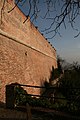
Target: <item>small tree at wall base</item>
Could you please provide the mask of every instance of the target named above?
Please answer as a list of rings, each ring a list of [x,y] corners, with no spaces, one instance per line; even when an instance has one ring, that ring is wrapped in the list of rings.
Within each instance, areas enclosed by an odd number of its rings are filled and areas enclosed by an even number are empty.
[[[80,65],[77,64],[77,65],[73,63],[73,67],[72,65],[70,70],[70,68],[64,71],[64,74],[60,81],[60,85],[59,88],[60,86],[60,91],[66,98],[66,99],[70,101],[69,103],[70,105],[69,104],[69,109],[73,111],[77,111],[76,112],[78,115],[80,112],[79,113],[80,109],[80,78],[79,80],[80,76]]]
[[[63,73],[62,67],[61,64],[61,59],[59,58],[57,58],[57,65],[58,67],[54,69],[53,65],[52,68],[52,70],[50,76],[49,81],[52,81],[60,77]]]

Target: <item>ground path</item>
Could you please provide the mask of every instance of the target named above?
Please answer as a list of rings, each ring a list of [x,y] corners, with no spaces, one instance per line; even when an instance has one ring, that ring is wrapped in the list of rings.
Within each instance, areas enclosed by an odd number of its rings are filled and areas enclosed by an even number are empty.
[[[43,108],[35,107],[36,108],[32,108],[32,112],[33,110],[32,115],[32,120],[70,120],[68,119],[73,120],[80,120],[80,117],[75,117],[77,116],[73,117],[75,116],[71,116],[62,112],[57,111]],[[14,110],[4,108],[0,107],[0,120],[26,120],[27,116],[26,112]],[[63,117],[64,118],[61,117],[62,115]],[[58,114],[58,118],[57,116]]]

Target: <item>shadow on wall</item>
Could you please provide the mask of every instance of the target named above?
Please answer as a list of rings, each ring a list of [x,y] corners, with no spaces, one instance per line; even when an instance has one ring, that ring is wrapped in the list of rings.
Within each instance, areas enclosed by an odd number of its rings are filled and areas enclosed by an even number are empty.
[[[41,94],[41,96],[47,96],[48,97],[51,96],[52,93],[54,91],[49,88],[53,85],[51,84],[53,80],[56,78],[54,77],[54,72],[55,70],[54,67],[52,66],[52,70],[50,71],[50,77],[48,81],[45,79],[45,81],[42,86],[46,87],[44,89],[42,88],[40,89],[40,94]],[[48,82],[49,81],[49,82]]]
[[[25,89],[24,91],[24,86],[26,87],[26,85],[24,85],[23,86],[17,83],[13,83],[9,85],[7,85],[6,89],[7,87],[6,95],[7,93],[10,97],[9,99],[8,95],[6,98],[7,106],[11,105],[10,106],[11,106],[12,103],[10,104],[11,103],[9,102],[13,102],[12,108],[13,106],[14,108],[14,103],[16,105],[20,105],[18,104],[22,105],[26,105],[27,101],[31,101],[30,102],[32,101],[31,95],[30,97]],[[59,68],[54,69],[53,65],[52,68],[50,75],[49,82],[49,84],[45,79],[45,81],[42,86],[46,87],[44,88],[40,88],[40,93],[41,97],[43,95],[50,97],[53,95],[54,95],[55,90],[52,88],[53,89],[48,89],[52,86],[51,82],[55,80],[56,78],[60,78],[59,77],[62,72],[60,67],[60,71]]]
[[[0,101],[0,108],[4,108],[6,106],[5,103],[4,103]]]
[[[44,96],[50,97],[54,95],[55,94],[55,90],[52,88],[49,87],[57,87],[58,84],[56,84],[60,81],[58,81],[61,75],[62,74],[63,74],[62,68],[59,62],[58,63],[58,68],[53,69],[55,68],[52,66],[52,71],[51,69],[49,81],[48,83],[46,79],[43,85],[45,88],[46,89],[41,89],[41,95],[46,95]],[[57,83],[55,84],[52,83]]]
[[[63,74],[62,68],[59,62],[58,64],[58,68],[54,69],[53,65],[52,68],[50,75],[49,82],[50,83],[54,80],[60,77],[61,74]]]

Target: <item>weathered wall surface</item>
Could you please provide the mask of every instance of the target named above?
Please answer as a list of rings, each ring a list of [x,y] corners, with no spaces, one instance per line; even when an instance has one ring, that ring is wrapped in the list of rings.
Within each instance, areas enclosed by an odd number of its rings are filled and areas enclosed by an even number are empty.
[[[16,82],[22,84],[39,85],[43,85],[45,81],[48,81],[50,76],[50,74],[53,65],[55,69],[57,66],[56,57],[56,53],[55,49],[51,47],[51,46],[48,42],[40,33],[34,26],[30,21],[29,18],[25,24],[23,24],[23,21],[27,18],[22,13],[17,7],[12,11],[9,14],[8,11],[11,10],[12,6],[14,6],[14,4],[5,2],[4,10],[2,12],[2,21],[0,25],[0,101],[5,101],[5,85]],[[34,89],[27,89],[27,92],[32,93],[38,94],[41,91]],[[0,9],[1,11],[2,4],[2,2],[4,1],[0,0]],[[0,20],[1,22],[1,17]],[[0,13],[1,15],[1,12]]]

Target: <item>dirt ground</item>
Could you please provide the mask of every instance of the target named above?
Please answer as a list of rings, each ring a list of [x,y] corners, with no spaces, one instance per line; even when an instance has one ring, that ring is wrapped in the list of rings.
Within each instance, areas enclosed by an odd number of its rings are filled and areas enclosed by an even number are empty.
[[[18,119],[16,118],[24,119],[22,118],[26,119],[27,115],[26,112],[23,112],[15,110],[8,109],[2,108],[0,108],[0,118],[13,118]]]
[[[51,109],[50,112],[49,110],[47,114],[46,109],[44,110],[45,112],[40,112],[40,107],[38,111],[38,107],[37,110],[33,110],[32,114],[31,112],[30,111],[31,114],[29,114],[28,115],[29,110],[27,113],[27,110],[23,111],[23,109],[21,112],[19,108],[19,110],[15,110],[14,108],[14,110],[10,109],[6,109],[6,107],[2,105],[0,105],[0,120],[69,120],[69,118],[72,120],[80,120],[80,117],[74,116],[76,117],[74,117],[67,115],[64,114],[62,115],[61,114],[61,112],[58,113],[57,111],[56,113],[60,114],[59,116],[55,115],[54,114]],[[62,117],[60,116],[63,116],[64,117]],[[27,116],[29,115],[29,117]]]

